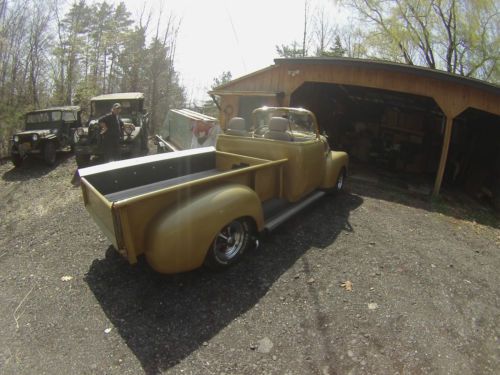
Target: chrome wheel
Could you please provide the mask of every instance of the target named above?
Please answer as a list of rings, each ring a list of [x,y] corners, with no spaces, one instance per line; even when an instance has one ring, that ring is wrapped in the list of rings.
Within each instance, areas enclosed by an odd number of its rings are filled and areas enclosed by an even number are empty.
[[[335,188],[336,191],[339,192],[342,190],[344,185],[346,174],[345,168],[342,168],[337,179],[336,185]]]
[[[236,219],[228,224],[218,232],[207,254],[205,264],[212,268],[224,268],[236,262],[243,254],[251,242],[251,229],[252,227],[248,220],[244,219]]]
[[[238,221],[234,221],[219,232],[214,242],[214,251],[215,255],[220,262],[226,263],[237,256],[247,241],[247,232],[242,222]]]

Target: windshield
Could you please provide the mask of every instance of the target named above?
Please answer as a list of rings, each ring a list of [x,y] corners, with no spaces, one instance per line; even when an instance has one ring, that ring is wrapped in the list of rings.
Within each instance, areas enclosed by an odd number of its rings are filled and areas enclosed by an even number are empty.
[[[47,123],[51,121],[50,112],[39,112],[35,113],[27,114],[26,119],[26,124]]]
[[[116,100],[108,101],[110,100],[91,101],[91,115],[92,119],[98,118],[111,112],[111,108],[114,103],[120,103],[122,107],[121,117],[132,116],[136,115],[142,111],[142,100]]]
[[[72,111],[64,111],[66,112],[62,112],[62,120],[66,122],[72,122],[77,121],[77,113]]]
[[[62,115],[61,111],[48,111],[44,112],[40,112],[30,113],[26,115],[26,130],[36,130],[40,129],[47,128],[56,123],[60,123]]]
[[[312,139],[317,137],[317,128],[312,114],[308,111],[299,109],[285,108],[273,108],[271,107],[267,108],[260,108],[254,111],[253,116],[253,120],[254,134],[263,136],[267,132],[269,131],[269,124],[272,118],[276,118],[277,117],[287,119],[287,130],[294,137],[308,139]]]

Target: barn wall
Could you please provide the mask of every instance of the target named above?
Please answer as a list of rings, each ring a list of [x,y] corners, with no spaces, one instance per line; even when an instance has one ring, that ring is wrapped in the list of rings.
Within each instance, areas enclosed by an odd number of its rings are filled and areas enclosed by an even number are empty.
[[[316,65],[310,64],[288,64],[284,65],[276,65],[258,74],[245,77],[225,86],[221,91],[276,92],[285,92],[283,104],[288,105],[291,94],[305,82],[319,82],[352,85],[389,90],[431,97],[436,101],[447,116],[454,118],[469,107],[500,115],[499,97],[493,93],[456,81],[440,80],[409,72],[401,72],[371,68],[368,63],[365,67],[321,64]],[[224,101],[233,95],[223,95]]]

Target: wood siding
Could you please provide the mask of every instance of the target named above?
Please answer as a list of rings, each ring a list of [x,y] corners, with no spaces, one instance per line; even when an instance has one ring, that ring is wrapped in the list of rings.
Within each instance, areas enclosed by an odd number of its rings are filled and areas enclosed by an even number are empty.
[[[422,76],[416,72],[412,74],[411,69],[406,73],[373,68],[367,64],[365,68],[358,67],[339,66],[324,64],[287,64],[273,66],[256,74],[250,75],[236,80],[214,91],[221,96],[223,106],[230,103],[234,106],[237,101],[231,93],[237,91],[241,93],[245,92],[249,94],[261,92],[272,93],[284,92],[283,106],[289,104],[291,94],[305,82],[318,82],[366,87],[400,92],[433,98],[447,116],[454,118],[468,108],[474,108],[494,114],[500,115],[500,95],[463,83]]]

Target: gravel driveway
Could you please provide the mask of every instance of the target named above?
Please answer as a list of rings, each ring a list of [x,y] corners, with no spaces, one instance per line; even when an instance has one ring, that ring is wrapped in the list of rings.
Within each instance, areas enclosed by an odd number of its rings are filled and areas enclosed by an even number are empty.
[[[133,268],[116,254],[84,209],[80,189],[69,184],[76,164],[72,156],[62,156],[56,168],[48,168],[35,160],[16,170],[8,163],[0,166],[0,326],[0,373],[5,374],[301,374],[499,374],[500,362],[500,228],[497,218],[485,208],[443,202],[432,203],[388,187],[369,183],[353,176],[344,194],[325,198],[260,241],[260,247],[231,269],[218,273],[202,270],[174,276],[155,275],[143,262]]]

